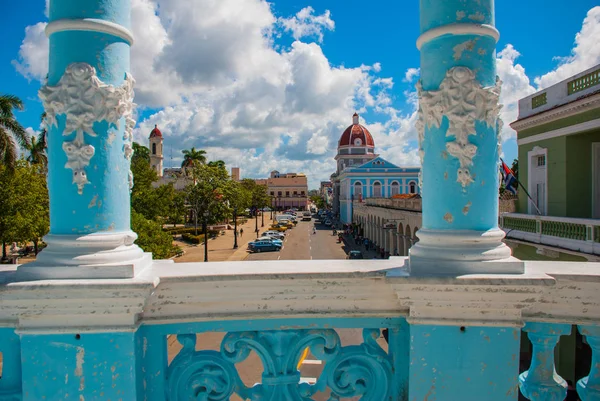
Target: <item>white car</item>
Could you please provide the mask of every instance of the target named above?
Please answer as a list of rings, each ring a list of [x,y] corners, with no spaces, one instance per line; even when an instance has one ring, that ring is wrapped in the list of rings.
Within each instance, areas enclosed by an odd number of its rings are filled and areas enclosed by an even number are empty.
[[[285,238],[285,234],[282,233],[277,231],[268,231],[262,234],[265,236],[270,237],[282,240]]]

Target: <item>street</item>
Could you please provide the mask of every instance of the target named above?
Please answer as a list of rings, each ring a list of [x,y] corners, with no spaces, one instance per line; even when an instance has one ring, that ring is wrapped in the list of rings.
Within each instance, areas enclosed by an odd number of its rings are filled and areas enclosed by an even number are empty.
[[[314,218],[312,221],[299,221],[296,227],[286,231],[286,237],[284,241],[282,250],[278,252],[273,252],[255,253],[249,254],[246,260],[250,261],[263,260],[304,260],[345,259],[346,255],[343,243],[338,243],[337,236],[332,235],[332,230],[324,225],[316,222]],[[316,234],[311,233],[314,225],[316,228]]]

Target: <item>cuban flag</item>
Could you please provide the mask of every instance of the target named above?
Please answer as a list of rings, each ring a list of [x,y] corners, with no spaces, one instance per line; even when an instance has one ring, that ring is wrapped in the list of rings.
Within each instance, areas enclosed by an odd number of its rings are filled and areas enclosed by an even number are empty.
[[[501,169],[506,190],[516,195],[517,193],[517,189],[518,183],[511,169],[502,161],[502,169]]]

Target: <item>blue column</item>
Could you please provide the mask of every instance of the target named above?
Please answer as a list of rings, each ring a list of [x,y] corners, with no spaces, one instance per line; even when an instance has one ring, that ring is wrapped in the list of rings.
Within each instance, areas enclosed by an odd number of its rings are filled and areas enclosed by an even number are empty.
[[[0,383],[0,400],[20,400],[22,391],[21,382],[21,359],[20,338],[15,332],[13,328],[0,328],[0,352],[2,359],[2,365]]]
[[[582,401],[591,401],[600,399],[600,326],[583,325],[578,327],[580,333],[586,337],[587,342],[590,346],[592,350],[592,360],[589,375],[578,381],[577,386],[577,391]]]
[[[36,263],[22,270],[32,274],[56,278],[56,272],[44,273],[39,267],[100,265],[131,262],[142,257],[141,250],[132,244],[136,237],[130,228],[130,201],[129,192],[131,183],[130,160],[132,154],[133,104],[133,78],[129,75],[130,47],[133,40],[130,30],[130,0],[51,0],[49,10],[49,23],[46,30],[50,43],[49,72],[46,85],[39,91],[47,114],[48,140],[48,185],[50,201],[50,233],[46,238],[49,247],[41,253]],[[122,270],[107,277],[132,276]],[[62,274],[68,277],[88,276],[71,272]]]
[[[495,47],[499,34],[494,25],[494,1],[420,0],[420,36],[416,44],[421,52],[421,77],[417,87],[419,94],[419,120],[417,124],[422,165],[421,179],[423,202],[423,226],[417,235],[421,240],[410,252],[412,273],[437,271],[442,265],[446,272],[523,272],[522,264],[496,264],[484,267],[474,264],[483,261],[510,261],[510,249],[502,243],[503,233],[497,226],[498,207],[499,117],[499,105],[500,83],[496,75],[496,58]]]
[[[561,335],[568,335],[571,331],[571,326],[567,324],[535,323],[526,323],[524,330],[528,335],[533,347],[532,360],[529,370],[523,373],[519,376],[520,386],[522,394],[530,400],[535,401],[562,401],[566,397],[567,391],[567,384],[565,380],[556,373],[554,359],[554,350],[559,340]]]
[[[403,321],[399,327],[390,328],[388,331],[389,353],[392,359],[393,373],[393,386],[392,393],[398,396],[398,400],[408,400],[409,378],[410,348],[410,327],[406,321]]]
[[[113,333],[91,334],[84,333],[79,335],[71,334],[36,335],[22,334],[21,339],[23,368],[22,372],[23,394],[23,401],[36,401],[44,399],[87,400],[137,400],[141,385],[136,358],[138,351],[135,333]]]
[[[410,376],[408,400],[451,401],[455,400],[468,401],[516,401],[518,397],[517,383],[520,335],[518,328],[474,327],[438,326],[428,325],[411,325],[410,330],[411,339],[410,356]]]

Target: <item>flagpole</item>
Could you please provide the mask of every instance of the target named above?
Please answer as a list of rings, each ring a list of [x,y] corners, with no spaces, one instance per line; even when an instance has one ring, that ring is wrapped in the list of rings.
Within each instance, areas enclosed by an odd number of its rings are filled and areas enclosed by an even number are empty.
[[[524,185],[522,184],[512,170],[511,168],[510,170],[513,174],[513,176],[519,185],[523,190],[528,197],[531,202],[534,206],[539,216],[540,215],[541,217],[542,214],[537,205],[534,201]],[[506,164],[502,158],[499,159],[502,161],[506,166]]]

